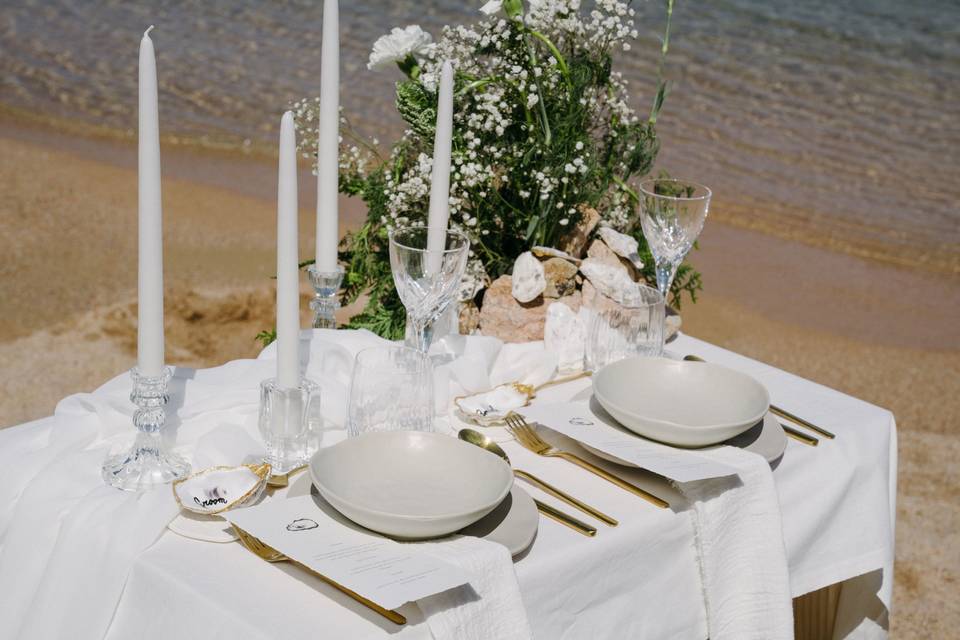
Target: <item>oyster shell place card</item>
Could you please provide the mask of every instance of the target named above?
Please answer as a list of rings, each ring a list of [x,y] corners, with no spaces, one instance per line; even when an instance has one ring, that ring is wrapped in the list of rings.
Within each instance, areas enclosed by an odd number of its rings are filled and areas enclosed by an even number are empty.
[[[626,431],[596,403],[583,401],[533,405],[517,411],[530,423],[538,423],[582,443],[641,468],[681,483],[728,476],[738,474],[735,468],[712,459],[706,454],[690,450],[680,449],[641,438]]]
[[[322,511],[310,495],[282,500],[273,500],[253,507],[225,513],[223,517],[247,533],[295,561],[386,609],[395,609],[403,605],[468,583],[474,577],[462,569],[431,556],[417,552],[415,548],[334,520]]]

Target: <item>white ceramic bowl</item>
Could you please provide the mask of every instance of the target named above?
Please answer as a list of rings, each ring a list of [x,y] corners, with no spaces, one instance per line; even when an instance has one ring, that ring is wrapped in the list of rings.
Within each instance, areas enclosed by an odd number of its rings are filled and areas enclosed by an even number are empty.
[[[748,375],[712,363],[677,361],[664,358],[637,357],[625,359],[606,366],[593,376],[593,392],[601,406],[624,426],[642,436],[678,446],[697,447],[718,443],[738,435],[762,420],[769,407],[769,396],[765,387]]]
[[[321,450],[310,461],[310,471],[313,482],[322,496],[347,518],[367,528],[395,538],[420,539],[442,536],[458,530],[482,518],[499,504],[511,489],[514,476],[505,462],[475,446],[442,434],[407,431],[366,433]]]

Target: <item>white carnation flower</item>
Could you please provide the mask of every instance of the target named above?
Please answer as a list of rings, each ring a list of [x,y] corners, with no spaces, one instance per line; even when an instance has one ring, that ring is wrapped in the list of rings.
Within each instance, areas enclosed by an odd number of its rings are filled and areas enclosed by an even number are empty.
[[[393,64],[402,61],[410,55],[426,55],[432,46],[432,37],[418,25],[410,25],[403,29],[396,27],[388,34],[381,37],[374,43],[368,63],[368,69],[377,70],[388,68]]]
[[[502,8],[502,0],[491,0],[481,7],[480,10],[483,14],[490,16],[494,15],[500,12]]]

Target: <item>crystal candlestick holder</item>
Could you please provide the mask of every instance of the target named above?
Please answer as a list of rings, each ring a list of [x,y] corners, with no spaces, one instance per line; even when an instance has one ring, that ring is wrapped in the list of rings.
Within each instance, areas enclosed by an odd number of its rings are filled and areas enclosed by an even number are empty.
[[[261,382],[259,417],[259,430],[266,446],[265,462],[270,464],[275,475],[283,475],[307,462],[319,447],[322,423],[320,412],[320,390],[317,384],[304,377],[296,388],[281,387],[275,377]]]
[[[335,271],[319,271],[314,263],[308,269],[308,278],[315,291],[315,298],[309,303],[314,312],[313,328],[336,329],[335,311],[340,307],[338,294],[344,275],[344,269],[338,265]]]
[[[131,371],[133,386],[130,396],[131,401],[138,407],[133,415],[133,422],[138,431],[135,441],[130,450],[125,453],[108,457],[102,466],[102,476],[107,484],[127,491],[141,491],[159,484],[165,484],[186,476],[190,469],[189,463],[182,457],[168,450],[163,440],[163,429],[166,419],[165,407],[169,398],[166,390],[173,371],[165,366],[159,376],[144,376],[135,366]]]

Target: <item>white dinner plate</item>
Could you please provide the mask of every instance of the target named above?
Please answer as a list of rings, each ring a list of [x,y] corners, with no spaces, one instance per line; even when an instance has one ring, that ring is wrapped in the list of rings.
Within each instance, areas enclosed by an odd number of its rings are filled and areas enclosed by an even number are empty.
[[[665,358],[635,357],[618,361],[606,366],[593,375],[593,392],[599,403],[618,422],[639,435],[676,446],[699,447],[719,443],[739,435],[762,420],[769,407],[769,395],[764,386],[746,374],[712,363],[678,361]]]
[[[509,494],[494,510],[476,522],[459,531],[459,534],[473,536],[501,544],[507,548],[512,556],[517,556],[530,546],[537,535],[540,515],[532,498],[521,486],[514,484]]]
[[[739,435],[718,445],[713,445],[701,448],[700,450],[708,450],[721,446],[734,446],[764,457],[772,466],[783,454],[787,445],[787,437],[775,415],[768,412],[762,421]],[[600,458],[619,465],[633,467],[638,466],[590,446],[580,441],[580,446]]]
[[[366,433],[320,450],[312,459],[309,466],[311,478],[322,497],[342,514],[357,524],[392,537],[404,539],[422,539],[442,536],[457,531],[487,515],[507,496],[513,483],[513,474],[505,462],[479,448],[446,435],[411,431]]]

